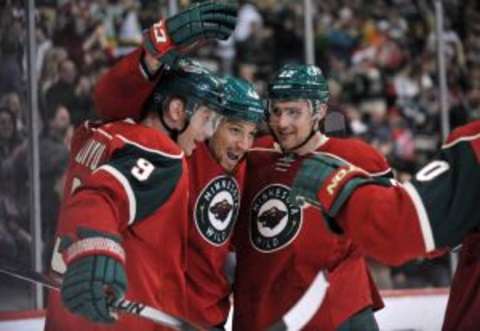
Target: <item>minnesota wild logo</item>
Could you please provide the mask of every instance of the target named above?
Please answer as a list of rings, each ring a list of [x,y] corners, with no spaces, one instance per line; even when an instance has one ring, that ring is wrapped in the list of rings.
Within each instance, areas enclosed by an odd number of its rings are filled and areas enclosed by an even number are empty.
[[[268,186],[258,193],[253,200],[250,211],[250,221],[249,228],[250,240],[253,246],[258,250],[267,253],[276,251],[285,247],[294,240],[298,234],[302,224],[302,210],[289,202],[288,198],[290,190],[287,186],[279,184],[274,184]]]
[[[199,195],[195,204],[194,213],[195,224],[197,229],[201,235],[206,241],[215,246],[220,246],[225,243],[232,233],[235,222],[238,216],[240,201],[240,194],[238,184],[234,178],[229,176],[219,176],[210,181],[204,188]]]

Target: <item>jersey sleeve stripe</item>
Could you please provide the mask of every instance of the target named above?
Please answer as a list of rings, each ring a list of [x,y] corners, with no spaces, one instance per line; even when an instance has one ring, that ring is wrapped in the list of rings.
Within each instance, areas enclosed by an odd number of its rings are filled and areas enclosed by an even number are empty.
[[[480,138],[480,134],[476,134],[476,135],[469,136],[465,136],[452,141],[452,142],[445,144],[442,147],[442,149],[447,149],[452,147],[457,144],[461,142],[466,142],[478,139]]]
[[[435,246],[432,229],[430,225],[430,221],[428,215],[420,197],[416,189],[411,183],[408,182],[401,185],[403,187],[410,197],[412,201],[417,212],[418,220],[419,218],[420,227],[424,241],[426,252],[430,252],[434,250]]]
[[[109,139],[110,141],[112,138],[112,136],[110,134],[103,130],[98,128],[99,129],[95,128],[92,128],[92,131],[97,132],[103,135]]]
[[[130,184],[127,179],[123,174],[113,167],[108,165],[104,165],[99,167],[95,172],[103,170],[109,173],[121,184],[124,189],[128,199],[129,205],[129,212],[128,225],[131,225],[135,219],[137,206],[136,199]]]
[[[177,159],[179,159],[183,158],[184,154],[183,152],[176,154],[172,154],[149,148],[134,142],[128,139],[121,135],[117,135],[117,137],[126,143],[134,146],[148,152],[165,157]]]
[[[385,176],[391,173],[392,173],[392,169],[390,167],[385,170],[380,172],[370,173],[370,176],[375,177],[380,177]]]
[[[131,118],[126,118],[122,121],[129,124],[136,124],[136,122]]]
[[[351,166],[356,166],[354,167],[359,168],[362,170],[367,174],[370,176],[374,177],[378,177],[383,176],[391,172],[392,171],[390,167],[382,171],[373,173],[366,170],[353,164],[350,162],[335,154],[333,154],[326,152],[314,152],[315,155],[325,155],[339,160]]]

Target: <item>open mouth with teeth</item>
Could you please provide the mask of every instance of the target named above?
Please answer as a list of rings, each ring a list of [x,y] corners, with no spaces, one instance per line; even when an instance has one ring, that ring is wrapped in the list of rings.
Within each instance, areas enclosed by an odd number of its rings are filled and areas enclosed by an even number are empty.
[[[236,162],[238,162],[242,156],[242,154],[240,153],[235,153],[231,151],[227,151],[226,154],[227,157],[229,161]]]
[[[242,159],[243,158],[245,153],[240,151],[227,150],[224,155],[223,158],[222,162],[225,168],[226,169],[230,171],[234,169]]]

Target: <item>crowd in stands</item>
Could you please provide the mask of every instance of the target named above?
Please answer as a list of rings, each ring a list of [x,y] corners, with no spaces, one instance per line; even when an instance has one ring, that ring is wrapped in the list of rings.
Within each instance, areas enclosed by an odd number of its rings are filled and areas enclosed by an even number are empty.
[[[441,142],[440,130],[439,79],[436,56],[435,13],[432,1],[398,0],[313,0],[315,60],[329,79],[330,96],[329,109],[341,113],[347,118],[348,134],[365,139],[384,153],[401,179],[406,179],[430,158]],[[116,61],[141,43],[143,29],[168,14],[167,1],[127,0],[38,0],[35,15],[36,60],[35,65],[39,95],[38,101],[41,121],[40,143],[43,240],[47,248],[51,244],[62,190],[63,173],[68,161],[68,146],[74,126],[86,119],[95,118],[92,101],[92,93],[97,77]],[[32,238],[29,223],[29,150],[27,142],[27,118],[26,13],[23,0],[3,0],[0,14],[0,258],[15,259],[29,263]],[[287,62],[304,62],[304,14],[303,1],[280,0],[240,1],[239,20],[234,36],[227,41],[203,47],[195,52],[194,57],[216,70],[232,73],[254,82],[261,94],[265,93],[266,83],[276,69]],[[450,120],[453,127],[480,116],[480,2],[471,0],[445,0],[445,35]],[[382,287],[445,286],[449,281],[448,260],[417,262],[394,271],[373,264]],[[178,1],[180,8],[188,6],[190,1]]]

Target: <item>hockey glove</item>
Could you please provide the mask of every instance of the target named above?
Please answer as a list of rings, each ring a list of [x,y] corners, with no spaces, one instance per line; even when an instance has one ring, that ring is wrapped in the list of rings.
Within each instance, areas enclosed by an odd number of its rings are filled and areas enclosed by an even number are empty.
[[[91,230],[81,229],[78,234],[80,239],[72,243],[63,250],[64,259],[67,265],[67,270],[64,276],[61,291],[61,295],[64,305],[72,312],[83,316],[95,322],[104,323],[112,323],[117,319],[117,315],[110,309],[109,302],[122,299],[127,288],[127,279],[124,267],[125,259],[125,254],[118,237],[112,235]]]
[[[389,185],[389,180],[370,177],[367,172],[353,165],[325,154],[317,154],[304,160],[294,180],[290,194],[291,201],[299,206],[306,202],[320,209],[324,215],[331,229],[335,232],[343,232],[333,220],[348,199],[355,190],[362,185],[373,183],[383,185]]]
[[[186,10],[165,20],[161,20],[150,27],[144,34],[144,48],[150,55],[166,64],[172,65],[176,58],[178,51],[185,51],[199,42],[215,39],[220,40],[226,40],[235,28],[237,17],[237,4],[217,2],[211,0],[198,3],[196,3]]]

